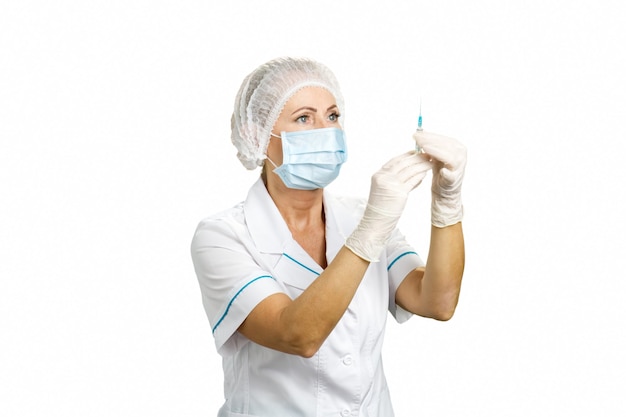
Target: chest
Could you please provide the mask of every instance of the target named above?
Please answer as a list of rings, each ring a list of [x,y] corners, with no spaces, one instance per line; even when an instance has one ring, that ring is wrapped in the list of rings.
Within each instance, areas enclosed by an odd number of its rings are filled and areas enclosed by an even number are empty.
[[[360,334],[364,335],[378,332],[384,327],[389,305],[389,280],[387,271],[385,267],[386,262],[378,262],[370,265],[365,274],[348,308],[334,332],[338,333],[343,329],[351,334],[351,339],[356,335]],[[285,291],[290,298],[295,299],[301,295],[319,276],[324,270],[305,253],[303,248],[294,245],[287,248],[274,267],[273,274],[277,281],[283,284]],[[327,254],[329,261],[333,259],[336,252],[329,250]]]
[[[310,228],[312,229],[296,232],[292,232],[293,239],[307,254],[318,265],[323,268],[327,267],[328,263],[326,255],[326,241],[324,228]]]

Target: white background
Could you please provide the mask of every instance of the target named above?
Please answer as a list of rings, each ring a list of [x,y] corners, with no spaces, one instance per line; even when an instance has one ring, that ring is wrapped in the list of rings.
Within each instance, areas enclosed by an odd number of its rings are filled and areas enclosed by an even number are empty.
[[[464,187],[467,263],[461,300],[455,317],[445,324],[415,317],[402,327],[390,321],[384,355],[397,416],[623,416],[626,412],[626,350],[624,294],[625,175],[622,170],[626,87],[624,11],[619,1],[357,1],[39,1],[2,2],[0,10],[0,415],[10,416],[214,416],[222,401],[222,375],[188,250],[198,220],[241,201],[258,174],[242,168],[230,142],[230,118],[234,97],[242,78],[260,64],[280,55],[310,56],[329,65],[339,78],[346,100],[345,124],[351,155],[332,191],[367,196],[370,175],[391,157],[410,148],[421,96],[425,128],[463,140],[470,152]],[[414,192],[400,225],[424,258],[428,247],[428,185]]]

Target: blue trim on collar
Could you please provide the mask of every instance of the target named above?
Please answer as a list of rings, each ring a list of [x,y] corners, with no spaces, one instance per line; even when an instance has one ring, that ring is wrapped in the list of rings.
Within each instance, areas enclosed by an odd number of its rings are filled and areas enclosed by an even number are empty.
[[[292,257],[285,253],[283,253],[283,255],[295,263],[299,265],[305,269],[313,273],[318,276],[321,274],[303,264]]]

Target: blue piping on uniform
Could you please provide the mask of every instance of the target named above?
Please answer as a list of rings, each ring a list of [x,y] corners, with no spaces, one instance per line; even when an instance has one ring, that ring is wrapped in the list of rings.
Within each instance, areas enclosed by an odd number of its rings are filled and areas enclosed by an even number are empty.
[[[320,275],[319,273],[303,264],[285,253],[282,254],[292,261],[306,269],[311,272],[312,272],[318,276]]]
[[[388,272],[392,266],[401,258],[406,255],[412,254],[417,255],[417,253],[413,251],[411,251],[403,253],[397,257],[391,262],[387,268]]]
[[[226,308],[224,313],[213,328],[211,333],[215,333],[215,332],[217,328],[221,323],[224,319],[228,313],[230,308],[237,297],[245,288],[254,282],[260,279],[265,278],[270,278],[275,280],[275,278],[271,276],[267,275],[263,275],[256,278],[250,281],[243,286],[233,297],[230,301]]]

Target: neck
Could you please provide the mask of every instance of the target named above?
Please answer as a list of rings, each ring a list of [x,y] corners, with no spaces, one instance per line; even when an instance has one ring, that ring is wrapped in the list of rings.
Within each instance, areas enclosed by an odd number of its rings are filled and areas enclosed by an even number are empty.
[[[309,190],[298,190],[287,188],[282,181],[274,174],[270,172],[264,180],[267,190],[282,216],[292,232],[305,230],[310,228],[324,225],[323,196],[323,189]]]

